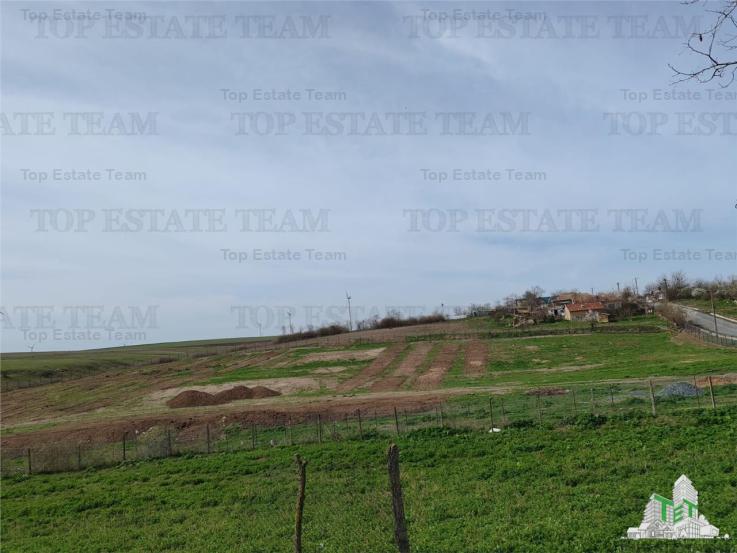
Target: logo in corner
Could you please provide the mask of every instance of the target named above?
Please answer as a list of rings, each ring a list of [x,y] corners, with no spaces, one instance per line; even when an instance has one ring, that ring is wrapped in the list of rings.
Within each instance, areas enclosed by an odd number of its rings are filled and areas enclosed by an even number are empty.
[[[698,493],[691,481],[686,475],[681,475],[676,481],[673,488],[673,498],[669,499],[656,494],[651,495],[644,512],[642,523],[637,527],[628,528],[627,539],[712,539],[718,537],[719,529],[709,523],[705,516],[699,513],[698,504]]]

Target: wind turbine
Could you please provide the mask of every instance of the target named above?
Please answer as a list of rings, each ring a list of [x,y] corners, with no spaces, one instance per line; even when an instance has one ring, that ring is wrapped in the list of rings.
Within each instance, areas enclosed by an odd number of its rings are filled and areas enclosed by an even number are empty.
[[[28,346],[27,346],[31,353],[33,353],[35,345],[36,344],[32,344]]]
[[[348,292],[347,290],[346,293],[346,297],[348,306],[349,322],[349,331],[352,331],[352,318],[351,307],[350,300],[351,302],[351,297]]]

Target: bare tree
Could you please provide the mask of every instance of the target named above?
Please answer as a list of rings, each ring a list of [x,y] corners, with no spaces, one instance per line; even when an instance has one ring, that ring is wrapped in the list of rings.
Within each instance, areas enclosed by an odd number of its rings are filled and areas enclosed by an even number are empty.
[[[707,13],[713,14],[715,20],[703,31],[697,31],[691,34],[686,43],[686,47],[690,52],[699,56],[700,62],[694,69],[686,70],[679,69],[669,64],[674,73],[675,82],[682,82],[694,79],[702,84],[716,79],[722,87],[727,87],[734,81],[737,68],[737,0],[721,0],[719,9],[706,9]],[[702,0],[686,0],[686,4],[702,3]],[[708,3],[703,0],[704,6]]]

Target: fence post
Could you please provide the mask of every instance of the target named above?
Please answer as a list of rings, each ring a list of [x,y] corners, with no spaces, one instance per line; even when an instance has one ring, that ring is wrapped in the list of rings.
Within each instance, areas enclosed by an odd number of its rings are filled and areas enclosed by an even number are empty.
[[[252,445],[252,449],[256,449],[256,427],[255,423],[252,423],[251,428]]]
[[[536,394],[537,401],[536,399],[538,414],[539,420],[539,424],[542,425],[543,423],[541,405],[541,401],[540,394]]]
[[[591,400],[591,413],[594,414],[595,414],[595,404],[594,391],[593,387],[590,388]]]
[[[394,408],[395,427],[397,435],[401,434],[400,433],[400,429],[399,427],[398,416],[396,406]]]
[[[77,464],[78,470],[81,470],[82,466],[81,459],[81,445],[79,442],[77,445]]]
[[[651,402],[652,415],[655,416],[653,417],[657,416],[656,407],[656,402],[654,393],[653,388],[652,380],[651,379],[647,382],[649,382],[649,390]]]
[[[694,388],[696,388],[696,392],[697,402],[699,408],[701,407],[700,396],[700,389],[698,388],[696,376],[694,375],[693,379],[694,383]]]
[[[399,452],[398,448],[395,444],[391,444],[388,451],[387,462],[392,500],[392,506],[393,512],[395,541],[400,553],[410,553],[410,546],[405,517],[399,463]]]
[[[210,427],[209,423],[207,424],[206,425],[206,433],[207,453],[210,454],[211,452],[211,444]]]
[[[612,411],[614,411],[614,403],[613,394],[613,390],[612,386],[609,387],[610,395],[610,403]]]
[[[290,446],[294,445],[293,432],[293,428],[291,416],[290,414],[289,419],[289,444]]]
[[[712,378],[713,377],[709,376],[708,379],[710,394],[711,401],[713,410],[716,410],[716,406],[713,388]]]
[[[32,462],[31,449],[27,447],[27,473],[28,475],[32,474]]]
[[[322,432],[321,417],[319,413],[317,415],[316,425],[317,423],[317,429],[318,441],[321,445],[322,441]]]
[[[168,426],[167,429],[167,456],[171,456],[173,452],[172,451],[171,430]]]
[[[123,461],[126,461],[126,442],[127,432],[124,432],[122,438],[122,449]]]
[[[577,413],[577,404],[575,390],[576,389],[572,389],[573,407],[574,415],[578,414]]]
[[[489,408],[490,416],[491,428],[493,431],[494,425],[493,408],[493,404],[492,397],[490,394],[489,399]]]
[[[359,408],[357,412],[358,419],[359,431],[360,439],[363,439],[362,420],[361,417],[361,412]]]
[[[299,455],[295,455],[295,461],[297,466],[298,482],[299,482],[295,521],[294,549],[295,553],[302,553],[302,522],[304,506],[306,481],[306,468],[307,462],[302,460]]]

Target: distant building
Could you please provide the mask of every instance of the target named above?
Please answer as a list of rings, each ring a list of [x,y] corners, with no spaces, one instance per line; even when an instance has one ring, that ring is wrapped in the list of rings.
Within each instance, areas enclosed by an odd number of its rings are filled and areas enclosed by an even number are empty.
[[[606,307],[600,302],[590,302],[588,303],[575,303],[565,305],[564,318],[570,321],[588,321],[606,323],[610,320],[606,311]]]

